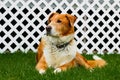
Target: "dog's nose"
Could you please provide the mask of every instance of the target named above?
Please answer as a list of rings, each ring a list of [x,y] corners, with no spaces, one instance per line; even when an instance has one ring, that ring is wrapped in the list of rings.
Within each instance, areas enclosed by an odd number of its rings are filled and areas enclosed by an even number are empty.
[[[47,32],[50,32],[52,28],[51,26],[47,26],[46,29]]]

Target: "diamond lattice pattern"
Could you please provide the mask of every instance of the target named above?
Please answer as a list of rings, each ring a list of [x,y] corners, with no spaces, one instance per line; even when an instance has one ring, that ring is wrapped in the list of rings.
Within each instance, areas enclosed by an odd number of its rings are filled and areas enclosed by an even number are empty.
[[[0,53],[7,51],[13,52],[18,50],[25,51],[31,50],[35,52],[37,51],[37,47],[39,43],[40,39],[45,33],[45,28],[47,24],[47,21],[48,17],[52,12],[67,13],[75,15],[78,17],[76,22],[75,25],[75,38],[77,42],[78,51],[81,52],[94,53],[92,52],[104,53],[102,52],[107,51],[110,53],[114,51],[116,51],[120,52],[120,1],[118,0],[0,0]]]

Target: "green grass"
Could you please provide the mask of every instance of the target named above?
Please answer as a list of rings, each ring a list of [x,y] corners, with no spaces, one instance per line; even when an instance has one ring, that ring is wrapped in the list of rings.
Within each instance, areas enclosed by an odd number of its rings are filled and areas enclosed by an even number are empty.
[[[120,55],[118,54],[102,55],[98,55],[103,58],[107,61],[108,65],[106,67],[102,68],[101,69],[97,68],[92,72],[91,73],[88,69],[87,71],[84,67],[77,67],[67,70],[67,71],[56,74],[53,73],[53,69],[52,68],[47,70],[46,74],[40,75],[35,69],[36,62],[35,61],[35,54],[32,52],[28,52],[27,54],[25,53],[20,52],[16,52],[13,54],[8,53],[4,54],[0,54],[0,80],[120,80]],[[84,55],[87,59],[91,59],[92,57],[92,55]]]

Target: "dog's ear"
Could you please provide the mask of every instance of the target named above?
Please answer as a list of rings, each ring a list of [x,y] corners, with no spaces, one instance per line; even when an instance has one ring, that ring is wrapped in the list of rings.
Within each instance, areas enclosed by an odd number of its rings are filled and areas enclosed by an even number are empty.
[[[47,23],[48,25],[51,21],[49,20],[55,15],[60,13],[53,13],[51,14],[50,15],[48,19]]]
[[[66,16],[70,23],[70,26],[73,26],[77,18],[78,17],[68,14],[66,14]]]

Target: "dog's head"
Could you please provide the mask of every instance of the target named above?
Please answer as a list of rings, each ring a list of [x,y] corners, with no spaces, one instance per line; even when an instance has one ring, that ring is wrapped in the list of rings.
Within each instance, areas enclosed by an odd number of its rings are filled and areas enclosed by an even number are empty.
[[[53,13],[49,16],[48,21],[48,27],[47,25],[46,30],[48,35],[57,37],[66,36],[70,34],[74,34],[74,22],[76,21],[76,17],[72,15],[68,14],[61,14],[57,13]]]

